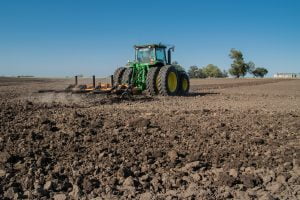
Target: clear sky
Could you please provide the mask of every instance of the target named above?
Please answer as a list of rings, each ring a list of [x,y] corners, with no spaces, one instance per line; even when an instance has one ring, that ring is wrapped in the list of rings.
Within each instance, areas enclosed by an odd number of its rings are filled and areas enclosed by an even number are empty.
[[[219,66],[222,70],[230,67],[231,61],[228,55],[231,48],[235,48],[243,52],[246,61],[253,61],[257,66],[269,68],[269,77],[278,72],[300,72],[300,0],[180,0],[55,0],[0,0],[0,75],[70,76],[77,74],[105,76],[113,73],[116,68],[125,64],[128,59],[133,60],[134,56],[133,44],[139,44],[159,42],[176,45],[173,58],[186,68],[192,65],[205,66],[210,63]]]

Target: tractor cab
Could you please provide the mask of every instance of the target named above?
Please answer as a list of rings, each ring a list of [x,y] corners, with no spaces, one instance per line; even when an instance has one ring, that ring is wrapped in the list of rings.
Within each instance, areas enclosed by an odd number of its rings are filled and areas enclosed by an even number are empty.
[[[174,50],[174,47],[169,48],[168,53],[168,58],[167,60],[166,51],[167,46],[160,44],[151,44],[149,45],[138,45],[134,46],[135,50],[135,61],[138,63],[143,63],[153,65],[159,64],[163,66],[171,63],[171,50]]]

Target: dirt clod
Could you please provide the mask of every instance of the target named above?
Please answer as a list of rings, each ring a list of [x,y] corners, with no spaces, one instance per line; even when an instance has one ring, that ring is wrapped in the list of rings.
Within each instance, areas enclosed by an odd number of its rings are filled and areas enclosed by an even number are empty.
[[[141,118],[142,117],[135,119],[129,121],[128,124],[129,127],[139,128],[148,127],[150,125],[150,121],[149,119]]]
[[[260,178],[256,176],[252,175],[241,175],[240,177],[241,181],[244,185],[244,186],[248,188],[252,188],[261,184],[262,182]]]

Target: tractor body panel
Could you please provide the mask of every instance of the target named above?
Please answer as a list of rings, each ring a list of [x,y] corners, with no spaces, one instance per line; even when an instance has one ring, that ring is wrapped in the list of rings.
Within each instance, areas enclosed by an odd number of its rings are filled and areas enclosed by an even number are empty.
[[[133,69],[132,78],[131,76],[131,81],[130,81],[134,86],[140,88],[138,89],[145,90],[146,88],[146,82],[147,74],[150,68],[153,67],[161,66],[161,63],[157,62],[152,63],[154,64],[147,63],[143,63],[135,62],[136,63],[131,63],[130,67]]]

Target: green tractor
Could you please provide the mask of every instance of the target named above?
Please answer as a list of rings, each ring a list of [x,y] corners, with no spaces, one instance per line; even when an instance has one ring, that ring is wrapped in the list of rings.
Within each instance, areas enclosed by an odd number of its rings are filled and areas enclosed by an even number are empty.
[[[188,94],[190,85],[189,78],[186,72],[178,65],[171,65],[171,51],[174,51],[174,46],[167,49],[167,45],[157,44],[151,44],[149,45],[135,45],[135,59],[133,62],[129,62],[126,67],[121,67],[116,70],[113,77],[114,86],[125,85],[129,87],[136,88],[141,91],[146,91],[150,95],[158,95],[158,94],[166,96],[183,95]]]

